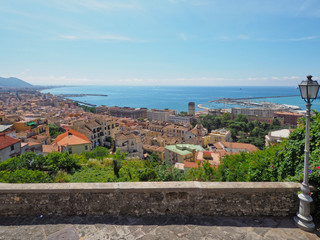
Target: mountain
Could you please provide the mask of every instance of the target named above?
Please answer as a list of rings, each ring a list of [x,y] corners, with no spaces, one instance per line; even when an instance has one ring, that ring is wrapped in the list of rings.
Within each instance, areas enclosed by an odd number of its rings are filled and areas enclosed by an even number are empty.
[[[0,87],[4,87],[17,88],[31,88],[34,86],[20,79],[12,77],[8,78],[4,78],[0,77]]]

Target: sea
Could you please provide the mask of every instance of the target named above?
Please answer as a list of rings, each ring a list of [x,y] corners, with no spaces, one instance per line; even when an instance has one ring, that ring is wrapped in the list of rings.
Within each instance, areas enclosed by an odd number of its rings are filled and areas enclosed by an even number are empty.
[[[305,101],[300,97],[300,93],[298,87],[288,86],[284,87],[258,86],[229,86],[225,87],[219,86],[210,86],[204,87],[196,86],[69,86],[67,87],[61,87],[42,90],[43,93],[50,93],[55,95],[62,94],[103,94],[109,96],[95,96],[73,97],[69,97],[70,99],[92,104],[99,106],[103,105],[111,107],[112,106],[155,109],[163,109],[168,108],[179,112],[184,111],[188,111],[188,102],[195,102],[197,111],[203,110],[198,107],[199,103],[208,108],[219,109],[237,107],[245,107],[240,105],[231,105],[220,103],[208,103],[211,101],[226,98],[259,98],[261,99],[251,99],[249,100],[257,103],[262,102],[270,102],[279,104],[283,104],[299,106],[303,110],[305,110]],[[320,112],[320,99],[316,99],[312,104],[312,108]],[[279,96],[291,96],[289,97],[277,97]],[[269,98],[262,98],[259,97],[271,97]]]

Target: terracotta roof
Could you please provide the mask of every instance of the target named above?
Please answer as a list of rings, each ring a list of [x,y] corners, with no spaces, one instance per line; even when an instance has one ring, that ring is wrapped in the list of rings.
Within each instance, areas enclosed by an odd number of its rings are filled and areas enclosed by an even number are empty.
[[[165,148],[163,147],[154,146],[154,145],[143,144],[143,149],[146,150],[157,152],[164,152],[165,150]]]
[[[69,129],[68,131],[64,133],[59,135],[55,140],[54,143],[56,143],[59,145],[75,145],[86,144],[91,143],[89,139],[83,134],[72,129]]]
[[[212,159],[209,160],[209,162],[211,165],[212,166],[220,165],[221,164],[220,159],[220,155],[219,153],[215,153],[207,151],[203,151],[205,152],[197,152],[197,161],[202,161],[200,162],[204,161],[204,159],[203,155],[206,154],[210,154]]]
[[[199,164],[198,166],[198,161],[194,162],[186,161],[182,162],[184,163],[184,167],[187,168],[198,168]],[[211,161],[209,161],[209,162],[212,168],[213,167],[218,168],[218,165],[215,164]],[[201,168],[203,166],[203,162],[201,160],[200,165]]]
[[[87,123],[86,121],[86,126],[87,126],[91,129],[97,128],[102,126],[101,125],[101,124],[98,123],[97,120],[93,119],[91,121],[90,119]]]
[[[290,115],[294,116],[303,117],[304,115],[299,113],[289,112],[274,112],[274,114],[283,115]]]
[[[244,149],[250,151],[248,152],[260,150],[257,147],[251,144],[242,143],[232,142],[218,142],[213,145],[219,150],[223,150],[224,148],[235,149]]]
[[[10,136],[8,136],[4,134],[0,134],[0,149],[3,149],[8,147],[21,141],[20,139],[17,139]]]
[[[194,162],[184,161],[184,167],[187,168],[198,168],[199,164],[198,166],[198,162]],[[201,164],[200,165],[201,167]]]
[[[32,141],[30,141],[26,143],[28,143],[28,146],[35,146],[39,145],[39,146],[43,144],[38,142]]]
[[[43,145],[42,148],[42,152],[44,153],[59,152],[59,148],[58,144],[54,143],[51,145]]]

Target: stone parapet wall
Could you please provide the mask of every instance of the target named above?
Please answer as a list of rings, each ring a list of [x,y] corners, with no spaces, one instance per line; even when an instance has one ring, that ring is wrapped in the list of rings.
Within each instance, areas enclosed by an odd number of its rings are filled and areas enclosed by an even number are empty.
[[[0,216],[37,216],[44,215],[79,216],[83,215],[142,216],[176,215],[197,216],[283,216],[294,215],[298,209],[298,194],[300,183],[276,182],[261,182],[257,183],[247,182],[124,182],[122,183],[63,183],[41,184],[10,184],[0,183]]]

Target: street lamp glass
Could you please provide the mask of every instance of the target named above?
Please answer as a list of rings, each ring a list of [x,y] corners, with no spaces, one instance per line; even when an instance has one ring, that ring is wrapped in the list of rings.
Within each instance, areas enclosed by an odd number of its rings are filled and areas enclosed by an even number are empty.
[[[319,89],[319,85],[317,81],[315,81],[311,80],[311,76],[308,76],[308,80],[303,80],[299,86],[301,95],[302,98],[306,100],[307,99],[316,99]]]

